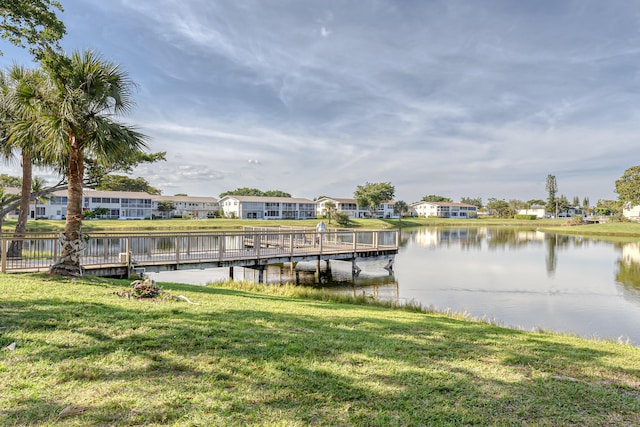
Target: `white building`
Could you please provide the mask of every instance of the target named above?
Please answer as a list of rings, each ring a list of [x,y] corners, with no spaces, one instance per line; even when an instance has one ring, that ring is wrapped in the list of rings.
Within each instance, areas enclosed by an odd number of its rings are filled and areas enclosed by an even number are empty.
[[[546,206],[534,205],[528,208],[518,210],[517,214],[522,215],[534,215],[538,218],[544,218],[546,214]]]
[[[100,208],[105,208],[109,210],[108,213],[98,216],[98,218],[107,219],[151,219],[152,215],[152,196],[143,192],[110,191],[83,189],[83,209],[90,211]],[[66,199],[66,191],[64,191],[63,199]]]
[[[321,216],[325,216],[327,212],[326,205],[327,202],[332,202],[335,206],[337,211],[345,214],[350,218],[368,218],[372,217],[377,218],[396,218],[397,214],[394,212],[395,202],[391,201],[384,202],[376,206],[372,214],[372,210],[368,207],[364,207],[358,206],[356,200],[352,198],[343,198],[323,197],[317,200],[317,215]]]
[[[216,217],[220,208],[217,198],[209,197],[179,196],[170,196],[152,195],[152,211],[154,216],[162,218],[183,217],[204,219]],[[171,211],[165,211],[159,209],[161,202],[168,202],[174,207]]]
[[[473,205],[463,203],[443,202],[433,202],[422,201],[411,204],[413,212],[416,216],[427,217],[450,218],[477,218],[477,207]]]
[[[219,199],[219,205],[225,217],[244,219],[310,219],[316,217],[316,202],[308,199],[302,198],[274,197],[250,196],[241,196],[229,195]]]
[[[623,216],[631,220],[636,220],[636,221],[640,220],[640,205],[633,205],[629,202],[625,202],[623,206]]]
[[[151,218],[152,200],[151,195],[141,192],[103,191],[98,190],[84,189],[83,194],[82,208],[86,211],[91,211],[97,208],[104,208],[109,211],[98,218],[121,219],[140,219]],[[44,196],[39,200],[31,200],[28,219],[62,219],[66,218],[68,199],[68,190],[59,190]],[[4,188],[8,194],[19,194],[21,189],[15,188]],[[17,210],[8,216],[17,218]]]

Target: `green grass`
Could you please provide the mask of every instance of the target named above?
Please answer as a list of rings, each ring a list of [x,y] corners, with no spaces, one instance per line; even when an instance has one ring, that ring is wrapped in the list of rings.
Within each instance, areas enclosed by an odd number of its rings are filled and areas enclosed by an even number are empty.
[[[626,222],[613,222],[601,224],[595,224],[558,227],[542,226],[540,229],[544,231],[566,234],[591,235],[596,236],[623,237],[640,237],[640,223],[624,221]]]
[[[99,232],[108,231],[112,232],[163,231],[187,231],[240,229],[244,226],[272,226],[315,227],[319,219],[301,220],[250,220],[228,219],[204,219],[200,220],[178,219],[160,219],[156,220],[83,220],[83,231],[88,232]],[[434,226],[520,226],[534,227],[561,225],[567,221],[546,219],[533,221],[527,220],[501,219],[490,218],[474,219],[468,220],[456,219],[421,218],[403,218],[402,220],[394,219],[352,219],[348,228],[383,229],[403,227]],[[64,230],[65,220],[30,220],[27,228],[29,232],[60,232]],[[5,220],[3,227],[4,232],[11,232],[15,227],[16,220]],[[333,221],[327,225],[331,228],[338,227],[337,222]]]
[[[358,305],[296,297],[297,291],[293,287],[249,286],[252,291],[162,283],[163,288],[175,295],[184,295],[199,305],[178,301],[139,301],[122,298],[113,293],[125,289],[127,282],[92,278],[70,281],[33,275],[0,275],[0,349],[16,342],[16,350],[0,350],[0,418],[6,426],[167,425],[193,426],[232,425],[304,426],[308,425],[405,426],[520,426],[525,425],[627,426],[640,424],[640,348],[546,333],[529,333],[437,314],[412,312],[364,304]],[[302,289],[302,295],[318,298],[318,293]]]

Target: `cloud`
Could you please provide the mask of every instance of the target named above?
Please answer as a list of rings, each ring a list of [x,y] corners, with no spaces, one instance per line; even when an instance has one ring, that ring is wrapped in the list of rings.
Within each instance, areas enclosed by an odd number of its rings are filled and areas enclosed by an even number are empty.
[[[556,174],[561,194],[615,199],[614,181],[635,161],[640,112],[637,65],[640,55],[637,21],[640,6],[632,2],[516,2],[497,0],[482,2],[419,2],[365,1],[361,3],[284,1],[275,3],[247,0],[232,2],[181,0],[91,2],[66,0],[64,20],[70,30],[64,41],[66,49],[89,45],[123,64],[140,86],[137,110],[126,119],[151,137],[151,151],[167,151],[167,162],[142,167],[134,173],[146,176],[154,186],[202,196],[240,187],[277,188],[305,198],[325,194],[349,197],[362,182],[389,181],[396,185],[398,197],[410,202],[428,194],[528,199],[545,197],[544,180],[548,173]]]

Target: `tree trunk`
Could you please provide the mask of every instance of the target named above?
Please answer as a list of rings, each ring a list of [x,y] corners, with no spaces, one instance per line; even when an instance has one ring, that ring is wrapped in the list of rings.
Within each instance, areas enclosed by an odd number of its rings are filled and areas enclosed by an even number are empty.
[[[65,276],[82,276],[83,272],[80,262],[80,256],[81,252],[84,248],[85,242],[81,235],[82,219],[83,177],[84,173],[83,152],[80,144],[74,136],[70,137],[71,149],[69,157],[68,174],[68,200],[65,230],[61,237],[62,251],[59,261],[51,267],[50,272],[54,274],[59,274]]]
[[[32,166],[30,153],[22,149],[22,180],[20,205],[18,218],[14,233],[14,237],[20,239],[25,236],[29,212],[32,181]],[[22,256],[23,240],[12,240],[7,252],[7,257],[21,259]]]

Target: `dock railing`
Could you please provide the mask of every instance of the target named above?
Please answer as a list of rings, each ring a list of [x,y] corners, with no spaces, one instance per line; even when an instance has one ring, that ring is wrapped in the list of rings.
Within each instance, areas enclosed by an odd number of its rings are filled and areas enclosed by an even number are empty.
[[[393,230],[329,230],[319,234],[312,228],[246,227],[242,230],[210,232],[89,233],[80,257],[81,265],[87,270],[118,266],[152,266],[190,264],[247,262],[254,260],[319,255],[317,256],[383,250],[398,250],[398,232]],[[58,233],[30,233],[18,238],[4,232],[1,241],[0,273],[46,271],[58,260],[62,251]]]

